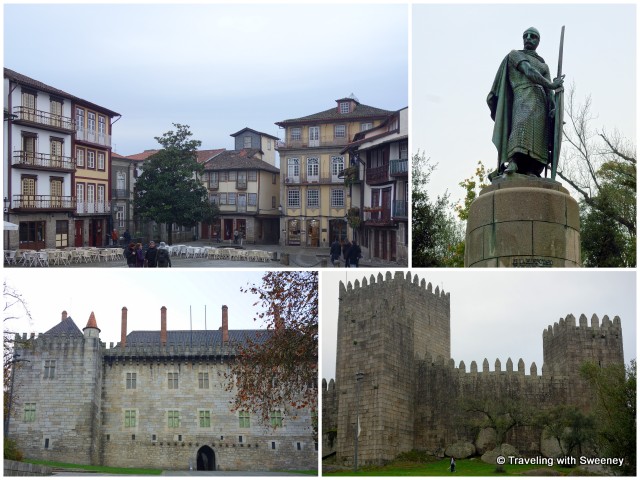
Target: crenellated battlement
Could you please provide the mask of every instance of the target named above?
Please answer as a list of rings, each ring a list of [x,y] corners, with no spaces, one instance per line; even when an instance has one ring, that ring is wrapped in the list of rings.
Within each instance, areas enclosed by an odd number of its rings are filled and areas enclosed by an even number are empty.
[[[189,361],[212,360],[222,363],[233,358],[237,353],[236,348],[229,344],[223,345],[217,344],[197,344],[193,345],[185,344],[173,344],[165,346],[149,343],[138,343],[132,342],[127,344],[126,348],[119,345],[110,348],[104,352],[105,361],[109,363],[117,362],[140,361],[164,361],[185,360]]]
[[[32,333],[28,336],[26,332],[21,334],[16,334],[14,340],[15,344],[24,349],[28,349],[34,351],[63,350],[71,350],[87,347],[87,340],[92,340],[91,346],[97,345],[95,338],[88,339],[82,335],[59,333],[54,334]],[[106,349],[106,344],[103,342],[99,342],[99,348],[102,350]]]
[[[450,301],[450,293],[446,293],[437,286],[433,289],[432,284],[425,281],[425,279],[419,279],[417,275],[411,276],[411,272],[407,272],[406,275],[402,272],[398,271],[393,275],[388,271],[384,276],[381,272],[376,276],[370,275],[369,280],[365,276],[361,281],[357,279],[353,282],[349,281],[345,287],[344,282],[340,281],[339,286],[340,295],[356,293],[362,290],[372,289],[382,289],[387,290],[397,286],[422,290],[424,294],[440,300],[444,302],[448,305]]]
[[[612,321],[606,314],[603,318],[601,323],[596,313],[592,315],[590,322],[584,314],[580,315],[577,325],[575,315],[569,314],[565,318],[561,318],[551,326],[544,330],[543,335],[544,338],[552,337],[573,330],[577,328],[582,329],[589,329],[595,333],[605,332],[612,332],[616,330],[621,332],[621,321],[618,315]]]

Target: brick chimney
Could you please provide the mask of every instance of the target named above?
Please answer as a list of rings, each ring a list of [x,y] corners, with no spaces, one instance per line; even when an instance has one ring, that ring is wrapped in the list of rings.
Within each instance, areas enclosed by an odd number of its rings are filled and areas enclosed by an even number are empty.
[[[167,308],[163,306],[161,309],[161,325],[160,340],[161,346],[166,346],[167,340],[167,322],[166,324],[167,319],[166,316]]]
[[[63,321],[67,319],[68,315],[67,311],[66,310],[62,312],[61,320]]]
[[[228,308],[226,305],[222,305],[222,340],[223,344],[228,344],[229,340],[228,323]]]
[[[127,325],[127,313],[128,311],[126,307],[122,307],[121,326],[121,340],[120,344],[123,349],[126,345]]]

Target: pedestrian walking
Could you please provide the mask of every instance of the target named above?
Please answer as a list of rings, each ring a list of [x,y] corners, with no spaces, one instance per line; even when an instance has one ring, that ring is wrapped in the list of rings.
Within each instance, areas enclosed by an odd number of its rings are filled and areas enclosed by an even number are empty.
[[[124,249],[123,253],[126,259],[128,267],[131,268],[135,268],[136,266],[136,245],[132,242],[128,244],[128,246]]]
[[[143,248],[141,243],[136,244],[136,267],[141,269],[144,265],[144,260],[145,258]]]
[[[358,268],[359,262],[360,257],[361,259],[361,249],[356,240],[354,240],[349,251],[349,261],[351,268]]]
[[[351,244],[352,243],[347,240],[343,245],[342,247],[342,251],[343,257],[345,261],[345,267],[348,268],[350,267],[350,254]]]
[[[335,266],[335,261],[340,259],[341,251],[341,247],[337,237],[336,237],[331,245],[330,250],[330,256],[332,265]]]
[[[171,267],[171,261],[169,251],[166,246],[165,242],[161,242],[158,248],[157,257],[157,267],[164,268]]]
[[[149,242],[149,247],[145,255],[145,266],[151,268],[157,267],[157,256],[158,250],[154,241],[153,240]]]

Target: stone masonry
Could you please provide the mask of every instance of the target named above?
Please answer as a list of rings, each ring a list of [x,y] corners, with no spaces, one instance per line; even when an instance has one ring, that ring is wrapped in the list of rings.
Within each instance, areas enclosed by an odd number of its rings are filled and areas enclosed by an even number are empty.
[[[84,464],[157,468],[175,470],[197,469],[262,471],[317,468],[317,446],[313,433],[311,411],[282,411],[282,427],[263,426],[255,414],[247,417],[229,409],[235,393],[225,388],[225,376],[235,356],[235,344],[247,336],[257,339],[263,331],[228,331],[227,307],[223,306],[223,327],[216,331],[167,331],[166,308],[161,309],[161,329],[154,332],[127,332],[127,310],[122,308],[122,341],[107,348],[99,339],[99,330],[93,314],[82,334],[64,311],[62,322],[48,332],[29,339],[24,335],[15,340],[25,347],[18,351],[22,359],[15,375],[15,408],[8,437],[15,439],[26,457]]]
[[[354,453],[354,435],[357,408],[360,415],[360,434],[358,442],[359,464],[382,464],[407,451],[418,450],[441,456],[448,446],[458,442],[475,444],[479,454],[492,446],[486,431],[473,432],[460,407],[466,400],[482,398],[514,398],[538,410],[568,404],[589,411],[593,396],[588,385],[580,377],[578,371],[583,362],[590,361],[602,366],[624,363],[620,317],[599,319],[594,315],[589,322],[583,314],[578,321],[571,314],[543,331],[544,364],[540,372],[534,362],[527,371],[522,359],[515,365],[510,358],[504,366],[497,359],[491,372],[486,358],[480,367],[473,361],[468,371],[463,361],[457,365],[450,357],[450,296],[408,273],[396,272],[394,276],[389,273],[340,286],[336,375],[336,380],[323,381],[323,455],[335,450],[338,463],[352,465]],[[531,427],[516,427],[507,434],[506,442],[516,446],[523,453],[540,453],[544,439],[541,430]],[[364,373],[357,392],[355,373]]]

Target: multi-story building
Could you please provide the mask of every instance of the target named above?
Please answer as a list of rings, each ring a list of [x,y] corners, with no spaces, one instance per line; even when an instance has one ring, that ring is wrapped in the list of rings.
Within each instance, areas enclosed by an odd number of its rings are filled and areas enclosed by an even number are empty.
[[[116,230],[119,237],[127,230],[131,232],[135,231],[133,203],[133,191],[136,175],[136,167],[139,162],[113,152],[112,151],[111,174],[112,181],[111,196],[112,229]]]
[[[72,140],[75,128],[72,112],[73,97],[67,93],[6,68],[4,72],[4,109],[5,113],[4,132],[4,170],[3,179],[5,220],[19,225],[19,230],[9,233],[7,248],[41,249],[47,247],[64,247],[70,245],[70,217],[75,211],[76,205],[72,185],[76,163],[73,153]]]
[[[218,205],[220,212],[220,219],[213,224],[202,223],[201,237],[224,241],[232,241],[236,232],[243,242],[268,244],[278,243],[280,211],[279,207],[280,171],[276,164],[275,150],[277,137],[246,128],[230,135],[235,139],[235,150],[226,150],[218,151],[213,155],[204,151],[198,152],[198,158],[205,166],[204,182],[208,190],[211,202]]]
[[[110,202],[111,196],[111,151],[112,119],[121,115],[89,102],[77,99],[73,103],[73,109],[75,117],[76,133],[74,139],[74,150],[76,161],[74,188],[76,198],[75,227],[74,246],[102,246],[109,243],[110,233],[113,227]]]
[[[3,185],[5,194],[4,204],[5,220],[19,225],[19,231],[9,234],[8,247],[28,249],[59,248],[75,245],[103,245],[106,239],[108,211],[98,217],[93,216],[98,200],[103,207],[108,204],[111,118],[120,115],[9,69],[4,68],[5,114],[4,137],[5,141]],[[96,138],[79,138],[88,133],[86,128],[76,123],[76,108],[82,108],[95,114],[92,131]],[[88,213],[86,225],[83,218],[72,219]],[[92,199],[89,205],[86,198]],[[93,167],[88,166],[89,159]]]
[[[236,391],[226,380],[230,365],[236,360],[239,350],[251,342],[266,342],[271,330],[229,330],[228,307],[222,305],[222,328],[213,330],[169,330],[166,307],[160,308],[159,329],[154,331],[127,331],[127,307],[122,309],[120,343],[107,345],[100,340],[100,328],[93,312],[82,331],[65,311],[60,322],[45,333],[29,338],[24,334],[15,338],[16,352],[22,360],[15,371],[13,396],[14,414],[4,432],[28,458],[53,460],[81,464],[154,468],[169,470],[228,470],[259,471],[317,468],[318,444],[314,437],[314,413],[309,409],[293,410],[286,405],[273,409],[266,426],[258,414],[245,411],[234,411],[232,407]]]
[[[408,195],[409,191],[408,176],[408,107],[391,114],[387,119],[374,128],[357,133],[352,142],[340,153],[349,154],[352,164],[359,169],[359,177],[365,180],[358,185],[357,191],[360,195],[358,203],[354,200],[351,205],[357,205],[361,222],[357,234],[364,257],[397,262],[404,265],[408,265]]]
[[[278,126],[285,129],[284,141],[279,144],[281,175],[280,205],[283,211],[280,229],[285,234],[280,237],[281,245],[300,245],[312,247],[327,247],[334,239],[345,240],[349,236],[346,215],[351,203],[352,184],[359,179],[344,175],[345,168],[349,167],[348,159],[341,152],[355,134],[376,127],[393,112],[361,104],[353,96],[336,100],[336,106],[328,110],[302,117],[276,122]]]

